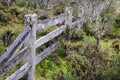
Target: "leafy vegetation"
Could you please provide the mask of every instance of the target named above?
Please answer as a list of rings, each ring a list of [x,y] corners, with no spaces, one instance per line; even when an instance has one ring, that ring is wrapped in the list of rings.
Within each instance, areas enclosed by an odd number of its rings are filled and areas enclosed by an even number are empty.
[[[110,6],[106,9],[104,9],[99,18],[96,22],[93,20],[91,25],[89,22],[84,22],[82,30],[79,31],[67,29],[68,30],[58,37],[64,36],[64,39],[60,39],[61,43],[58,48],[58,49],[45,59],[38,64],[36,68],[36,80],[120,80],[120,12],[114,11],[112,11],[117,9],[112,5]],[[42,4],[40,6],[41,9],[34,9],[33,3],[29,2],[33,0],[28,0],[28,3],[32,3],[30,5],[26,5],[28,4],[23,0],[19,0],[15,5],[8,8],[8,6],[4,4],[0,3],[0,56],[7,50],[9,46],[18,35],[23,31],[24,27],[24,15],[28,13],[32,13],[36,12],[40,14],[40,11],[42,14],[42,11],[47,6],[41,6]],[[52,10],[48,10],[45,15],[40,18],[40,21],[44,19],[50,18],[53,16],[59,15],[65,11],[64,5],[63,6],[57,7]],[[56,26],[51,27],[51,28],[39,33],[36,38],[42,37],[41,36],[45,35],[55,29],[59,27],[57,26]],[[20,64],[3,77],[0,78],[0,80],[4,80],[12,73],[20,67],[23,63],[22,61]],[[8,36],[8,32],[9,34],[14,33],[10,40],[11,40],[7,45],[3,44],[6,42],[2,38]],[[40,52],[50,44],[51,43],[46,43],[48,44],[42,45],[38,50],[37,48],[37,53]],[[74,13],[76,17],[77,13],[77,6],[75,6]],[[57,40],[53,40],[50,42],[54,42]],[[27,7],[33,7],[31,8],[27,9],[29,8]],[[75,4],[70,4],[73,5]]]

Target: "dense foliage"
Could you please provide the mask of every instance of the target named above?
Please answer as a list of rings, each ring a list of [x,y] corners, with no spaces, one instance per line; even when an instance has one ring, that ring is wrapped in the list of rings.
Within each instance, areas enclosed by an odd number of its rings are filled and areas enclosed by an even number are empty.
[[[61,44],[60,44],[58,49],[48,57],[39,63],[36,68],[36,80],[120,80],[120,12],[117,11],[118,7],[118,5],[116,9],[115,5],[118,4],[113,2],[108,8],[103,10],[99,18],[95,21],[91,19],[93,21],[88,21],[88,19],[85,20],[81,31],[68,29],[70,28],[68,27],[66,32],[59,36],[60,38]],[[64,0],[60,0],[59,3],[60,7],[53,7],[53,9],[46,9],[46,5],[49,3],[50,4],[49,0],[39,0],[39,6],[38,8],[36,4],[35,6],[37,0],[27,0],[28,2],[24,0],[10,0],[11,2],[10,3],[6,2],[8,0],[1,0],[0,7],[0,56],[7,50],[9,46],[18,35],[23,31],[24,25],[24,15],[28,13],[32,13],[45,14],[40,17],[40,21],[60,14],[64,12],[64,7],[67,6],[67,2],[64,2]],[[38,34],[37,37],[41,37],[41,36],[45,35],[58,27],[58,25],[54,26],[50,29],[44,31]],[[3,80],[20,67],[23,63],[22,61],[21,63],[6,75],[4,76],[6,77],[1,77],[0,80]],[[48,44],[42,45],[38,50],[37,48],[37,52],[40,52],[47,47],[50,43],[46,43]],[[69,5],[73,7],[74,7],[74,16],[78,15],[76,11],[78,7],[76,5],[75,7],[73,3]],[[4,38],[8,38],[11,34],[11,38],[9,38],[9,41],[4,40]],[[89,14],[86,14],[88,18],[91,17],[89,18],[93,17]],[[59,39],[55,39],[57,40],[53,40],[50,42],[54,42]],[[65,6],[61,6],[63,5],[63,2]],[[65,0],[68,1],[69,4],[69,0]],[[120,1],[114,0],[118,2]]]

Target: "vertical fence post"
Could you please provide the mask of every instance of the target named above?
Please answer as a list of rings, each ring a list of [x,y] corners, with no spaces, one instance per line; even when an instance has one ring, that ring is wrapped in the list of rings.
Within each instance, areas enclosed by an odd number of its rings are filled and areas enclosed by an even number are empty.
[[[70,42],[72,34],[71,32],[72,22],[72,15],[73,11],[72,13],[72,7],[66,7],[66,12],[65,10],[66,15],[65,20],[65,26],[67,26],[66,33],[66,38],[65,36],[66,40],[68,40]]]
[[[30,34],[29,35],[26,39],[24,45],[24,46],[29,48],[28,52],[29,56],[26,58],[25,62],[27,62],[31,64],[31,67],[29,71],[28,72],[27,80],[35,80],[35,65],[36,61],[35,63],[36,57],[36,50],[35,46],[36,36],[36,28],[37,24],[36,26],[37,22],[37,15],[35,14],[28,14],[26,15],[25,16],[25,29],[29,29],[30,30]]]
[[[68,26],[72,27],[72,14],[73,12],[72,7],[66,7],[66,11],[65,12],[66,14],[65,25]]]

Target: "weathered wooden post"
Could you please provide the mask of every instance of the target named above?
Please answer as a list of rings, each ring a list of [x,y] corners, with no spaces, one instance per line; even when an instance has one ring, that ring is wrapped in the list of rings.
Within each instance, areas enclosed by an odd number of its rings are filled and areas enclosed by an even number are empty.
[[[68,26],[72,27],[72,16],[73,18],[72,14],[73,12],[72,7],[66,7],[66,11],[65,12],[66,14],[65,25]]]
[[[72,10],[73,12],[72,7],[66,7],[66,12],[65,10],[66,15],[65,20],[65,26],[67,26],[66,33],[66,37],[65,35],[66,41],[67,39],[70,43],[71,35],[72,34],[70,30],[71,30],[72,24],[72,16],[73,18],[72,13],[73,13]]]
[[[26,48],[27,46],[29,48],[28,53],[29,55],[25,61],[25,62],[29,62],[27,63],[31,64],[31,67],[29,71],[28,70],[28,75],[27,80],[35,80],[35,65],[36,61],[35,63],[36,57],[36,49],[35,45],[36,37],[36,33],[37,19],[37,15],[35,14],[29,14],[25,15],[25,29],[30,29],[31,31],[29,35],[26,39],[24,44]]]

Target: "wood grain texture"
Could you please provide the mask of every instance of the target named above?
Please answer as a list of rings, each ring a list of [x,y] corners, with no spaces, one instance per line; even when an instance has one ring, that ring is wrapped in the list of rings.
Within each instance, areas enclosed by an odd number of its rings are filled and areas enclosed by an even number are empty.
[[[26,22],[25,24],[27,25],[25,26],[27,30],[28,29],[30,28],[30,30],[31,30],[29,35],[27,39],[25,41],[25,47],[28,47],[29,48],[27,52],[29,55],[26,59],[26,63],[29,63],[31,66],[30,70],[29,68],[27,79],[30,80],[35,80],[35,65],[36,61],[35,63],[36,57],[36,50],[34,42],[36,41],[36,33],[37,19],[37,14],[28,14],[25,16],[26,20],[25,18]]]
[[[18,80],[24,76],[28,71],[30,68],[31,67],[29,63],[25,63],[23,66],[10,76],[5,80]],[[50,53],[54,52],[57,48],[59,42],[57,42],[47,48],[42,52],[38,55],[37,54],[36,60],[36,64],[34,65],[37,65],[40,61],[44,59],[49,55],[50,55]]]
[[[37,55],[36,61],[36,65],[37,64],[47,57],[49,55],[51,55],[49,54],[53,52],[57,49],[59,42],[57,42],[55,43],[44,50],[44,51]]]
[[[37,48],[47,42],[61,34],[64,30],[65,32],[66,26],[64,25],[60,27],[53,31],[42,37],[35,42],[36,46],[36,48]]]
[[[73,12],[72,7],[66,7],[65,15],[66,13],[65,20],[65,25],[70,27],[71,29],[72,23],[72,16],[73,18],[72,14]]]
[[[49,28],[60,23],[62,23],[66,20],[65,19],[66,14],[64,13],[62,14],[61,14],[52,18],[44,20],[44,21],[38,23],[37,26],[37,32],[40,32]]]
[[[29,55],[25,52],[29,49],[28,48],[24,48],[21,52],[9,61],[3,65],[2,66],[1,68],[0,66],[0,77],[3,76],[13,68],[18,64],[20,63],[18,62],[20,62]]]
[[[5,80],[19,80],[21,78],[27,73],[31,66],[29,63],[25,63],[27,64],[24,64],[21,68],[16,71],[14,72],[16,73],[14,73]]]
[[[0,66],[4,64],[9,60],[10,60],[10,59],[15,53],[18,49],[19,48],[21,48],[18,46],[22,46],[21,45],[25,39],[28,35],[30,31],[31,30],[25,30],[24,32],[20,34],[10,47],[0,58]]]

